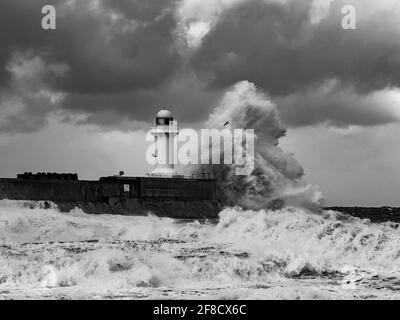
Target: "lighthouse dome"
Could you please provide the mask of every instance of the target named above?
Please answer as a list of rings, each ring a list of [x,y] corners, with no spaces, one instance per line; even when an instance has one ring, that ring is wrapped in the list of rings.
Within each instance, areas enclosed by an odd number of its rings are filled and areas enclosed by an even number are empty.
[[[157,113],[156,117],[159,118],[169,118],[167,119],[173,118],[172,113],[168,110],[161,110]]]

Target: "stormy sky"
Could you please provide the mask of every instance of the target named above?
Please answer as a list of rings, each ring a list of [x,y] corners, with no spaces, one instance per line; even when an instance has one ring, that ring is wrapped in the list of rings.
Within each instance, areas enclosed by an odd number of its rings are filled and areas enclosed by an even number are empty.
[[[96,0],[0,0],[0,176],[11,176],[22,171],[77,171],[82,178],[93,178],[114,173],[121,169],[132,175],[142,175],[149,169],[144,156],[146,149],[144,134],[149,127],[157,110],[167,108],[173,111],[182,126],[197,126],[207,118],[229,88],[243,80],[251,82],[277,105],[288,132],[282,143],[284,150],[293,153],[303,166],[308,180],[321,185],[328,204],[363,205],[400,205],[400,147],[400,3],[395,0]],[[57,12],[57,29],[45,31],[41,28],[42,7],[47,4],[55,5]],[[342,29],[342,7],[349,4],[356,8],[357,30]]]

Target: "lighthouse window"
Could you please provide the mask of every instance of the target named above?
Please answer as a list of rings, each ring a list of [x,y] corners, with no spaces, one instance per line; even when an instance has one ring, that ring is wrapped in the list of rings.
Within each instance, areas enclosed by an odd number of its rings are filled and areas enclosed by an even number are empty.
[[[156,125],[168,125],[172,119],[170,118],[157,118],[156,121]]]

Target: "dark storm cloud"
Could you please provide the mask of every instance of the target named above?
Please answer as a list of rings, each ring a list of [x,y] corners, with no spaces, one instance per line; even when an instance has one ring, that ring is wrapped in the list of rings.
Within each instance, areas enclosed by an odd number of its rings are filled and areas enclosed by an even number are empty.
[[[209,83],[211,88],[225,88],[241,80],[253,81],[258,87],[267,91],[278,104],[282,112],[283,119],[290,125],[306,125],[323,122],[338,125],[356,124],[363,125],[373,125],[399,121],[398,116],[394,113],[388,113],[386,107],[375,100],[370,101],[369,96],[376,90],[400,86],[400,34],[398,15],[392,13],[389,8],[385,11],[379,11],[368,17],[359,16],[357,30],[344,30],[341,25],[342,17],[341,8],[353,1],[333,1],[326,17],[316,23],[312,23],[310,17],[312,1],[291,1],[281,4],[255,0],[243,2],[224,13],[219,21],[203,40],[203,44],[192,59],[192,65]],[[329,92],[324,92],[322,85],[332,79],[338,83],[337,88]]]
[[[87,12],[85,4],[81,10],[75,9],[58,22],[60,26],[56,31],[61,33],[57,38],[59,42],[58,46],[60,50],[57,55],[61,60],[66,61],[70,67],[70,72],[60,85],[67,91],[86,93],[99,93],[119,91],[134,90],[141,88],[153,88],[163,83],[168,77],[172,76],[179,64],[179,57],[175,49],[173,33],[175,29],[175,21],[172,11],[166,12],[159,10],[153,20],[147,21],[148,16],[144,16],[145,22],[141,19],[130,20],[124,16],[117,22],[110,21],[109,9],[103,13],[93,12]],[[64,43],[65,37],[70,40]]]
[[[400,30],[398,26],[398,17],[390,12],[379,12],[366,20],[359,21],[358,30],[344,30],[341,25],[342,17],[341,8],[350,1],[334,1],[327,16],[318,23],[311,23],[310,16],[311,1],[290,1],[285,4],[268,3],[256,0],[243,2],[223,15],[212,31],[205,38],[202,46],[198,51],[192,61],[194,68],[208,78],[212,86],[222,88],[245,79],[254,82],[272,94],[284,95],[303,89],[308,86],[330,78],[334,78],[354,86],[363,92],[400,84]]]
[[[175,5],[176,1],[172,0],[153,0],[149,1],[135,0],[103,0],[105,6],[112,9],[128,18],[143,21],[151,21],[158,17],[163,11],[170,11],[173,6]]]
[[[220,91],[209,90],[205,90],[204,85],[199,82],[195,75],[185,74],[174,78],[166,84],[154,90],[148,89],[142,89],[134,91],[122,92],[116,94],[112,93],[98,94],[80,94],[72,93],[67,95],[64,102],[64,107],[73,112],[80,113],[83,109],[92,114],[85,121],[92,123],[96,123],[106,126],[111,126],[118,125],[118,120],[121,116],[128,120],[142,120],[152,122],[158,110],[164,108],[168,108],[176,115],[179,120],[185,120],[185,122],[198,122],[206,119],[208,115],[217,104],[220,97]],[[117,113],[111,117],[110,112]]]
[[[344,87],[333,81],[327,81],[321,86],[311,88],[303,92],[298,92],[282,97],[275,97],[274,101],[279,105],[281,116],[292,126],[306,126],[311,124],[324,123],[333,126],[342,127],[346,127],[350,125],[369,126],[379,125],[392,123],[400,121],[399,112],[399,100],[396,101],[393,97],[393,93],[389,90],[385,90],[364,95],[359,95],[353,87]]]
[[[41,10],[40,1],[3,0],[4,1],[0,1],[0,84],[4,86],[9,76],[9,74],[6,69],[7,62],[11,57],[12,52],[21,48],[26,49],[31,47],[42,48],[43,44],[43,30],[38,29],[38,26],[41,20]],[[46,1],[42,1],[43,6]]]
[[[148,106],[140,100],[143,91],[149,92],[149,96],[155,96],[162,85],[175,74],[180,67],[180,60],[175,43],[176,21],[174,15],[175,4],[173,0],[153,1],[99,1],[97,7],[95,1],[51,1],[1,0],[0,5],[0,85],[8,88],[13,76],[7,67],[15,54],[27,52],[31,55],[39,57],[48,64],[62,64],[66,66],[66,72],[60,77],[41,79],[44,84],[54,90],[66,93],[66,100],[60,105],[64,108],[89,114],[93,112],[104,111],[104,108],[139,118],[143,117]],[[41,28],[41,9],[46,4],[54,4],[57,9],[57,30],[45,31]],[[138,97],[138,101],[133,100],[127,101],[127,97]],[[34,112],[38,108],[30,108],[30,113]],[[46,113],[41,108],[40,117]]]
[[[6,119],[0,130],[34,130],[44,125],[46,115],[60,108],[67,119],[74,119],[73,114],[84,114],[86,121],[104,126],[117,126],[123,120],[150,121],[158,108],[171,108],[185,123],[205,120],[228,87],[243,79],[254,82],[257,87],[269,93],[281,110],[285,121],[296,126],[324,122],[340,125],[354,123],[362,125],[379,124],[395,121],[394,114],[367,99],[374,90],[400,85],[400,33],[397,16],[388,12],[380,12],[359,21],[358,30],[344,31],[341,27],[341,6],[351,1],[334,0],[326,17],[317,23],[310,23],[311,0],[290,1],[278,3],[264,0],[252,0],[241,2],[224,10],[202,42],[198,49],[185,50],[176,9],[181,3],[177,0],[102,0],[96,1],[0,0],[0,93],[2,106],[17,102],[12,98],[27,92],[19,101],[20,113],[0,115],[0,119]],[[42,60],[41,69],[51,66],[64,69],[61,73],[43,72],[36,82],[51,95],[40,96],[34,92],[40,90],[31,77],[27,85],[24,77],[16,79],[9,66],[11,62],[24,64],[23,59],[14,59],[17,54],[31,61]],[[54,4],[57,8],[57,31],[44,31],[41,27],[41,8],[46,4]],[[341,89],[335,89],[324,99],[323,90],[318,86],[333,78]],[[62,94],[62,98],[54,102],[50,97],[55,94]],[[29,125],[22,124],[31,118]]]
[[[48,60],[55,61],[61,61],[69,66],[69,70],[65,76],[56,83],[57,87],[68,92],[94,93],[133,90],[140,88],[152,88],[159,85],[174,73],[179,63],[179,58],[174,45],[174,32],[176,24],[173,14],[172,1],[155,2],[153,6],[143,2],[144,10],[137,10],[139,6],[137,1],[130,2],[126,1],[116,5],[107,0],[106,6],[100,2],[100,9],[93,9],[90,1],[77,1],[70,6],[64,1],[55,2],[57,9],[57,31],[44,31],[40,25],[41,17],[41,7],[49,1],[2,0],[0,4],[0,37],[1,41],[0,58],[0,63],[4,66],[10,57],[12,50],[34,50],[41,54],[46,54]],[[128,8],[130,3],[135,14],[133,18],[129,11],[123,10]],[[3,68],[2,81],[7,76]],[[170,6],[170,10],[165,10],[166,3]],[[112,15],[117,12],[121,14],[118,16]],[[127,12],[127,17],[123,12]]]

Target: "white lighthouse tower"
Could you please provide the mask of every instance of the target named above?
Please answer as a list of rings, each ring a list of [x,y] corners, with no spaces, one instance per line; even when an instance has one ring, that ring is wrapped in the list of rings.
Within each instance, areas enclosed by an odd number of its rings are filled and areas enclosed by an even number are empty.
[[[162,110],[157,113],[156,118],[156,124],[155,128],[150,133],[155,136],[155,143],[156,147],[154,157],[156,157],[156,166],[154,170],[149,175],[163,177],[170,177],[177,176],[177,173],[174,169],[174,150],[175,150],[174,143],[174,138],[178,133],[177,122],[173,120],[172,113],[168,110]]]

